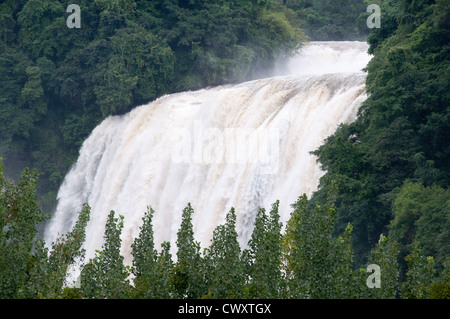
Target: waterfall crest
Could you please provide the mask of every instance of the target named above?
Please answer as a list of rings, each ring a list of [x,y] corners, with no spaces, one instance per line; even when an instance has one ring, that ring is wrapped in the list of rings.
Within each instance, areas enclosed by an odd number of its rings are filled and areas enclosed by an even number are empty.
[[[126,115],[109,117],[96,127],[83,144],[77,161],[66,176],[59,190],[57,208],[45,231],[45,240],[49,244],[59,235],[71,230],[83,203],[88,202],[92,209],[85,246],[87,259],[92,258],[96,249],[101,249],[107,215],[112,210],[124,216],[124,226],[122,234],[122,251],[126,264],[131,264],[131,244],[138,233],[147,204],[155,210],[153,220],[155,247],[159,248],[162,241],[169,241],[174,248],[183,208],[190,202],[195,212],[193,216],[194,235],[204,248],[209,246],[213,231],[224,219],[231,207],[236,208],[237,228],[241,245],[245,246],[253,229],[253,222],[259,207],[269,208],[274,201],[280,200],[279,210],[283,224],[290,218],[290,206],[303,192],[310,196],[317,188],[319,178],[323,173],[310,153],[322,144],[324,139],[333,133],[339,124],[354,121],[358,107],[366,99],[365,86],[365,73],[360,70],[370,61],[366,44],[361,42],[312,42],[293,56],[275,76],[234,85],[228,85],[164,96],[148,104],[136,108]]]

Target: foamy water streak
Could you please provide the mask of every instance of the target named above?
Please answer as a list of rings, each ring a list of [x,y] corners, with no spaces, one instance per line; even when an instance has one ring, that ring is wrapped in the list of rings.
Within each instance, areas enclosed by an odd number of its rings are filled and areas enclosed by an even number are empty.
[[[156,210],[153,220],[155,244],[158,249],[163,241],[170,241],[174,247],[183,209],[189,201],[195,210],[193,217],[194,235],[204,248],[209,246],[213,230],[220,224],[231,207],[236,209],[238,234],[242,245],[246,244],[252,232],[254,218],[259,207],[269,208],[274,201],[280,200],[281,219],[285,224],[291,213],[290,206],[300,194],[315,192],[322,172],[310,152],[320,146],[325,138],[333,133],[338,124],[354,121],[359,106],[365,98],[365,74],[360,69],[369,59],[366,44],[357,42],[335,43],[312,43],[288,62],[289,75],[279,76],[242,83],[165,96],[147,105],[138,107],[123,116],[113,116],[106,119],[96,128],[82,146],[78,160],[67,175],[59,191],[57,209],[46,230],[45,239],[48,244],[72,228],[83,203],[88,202],[92,207],[91,220],[87,227],[86,258],[93,257],[96,249],[101,249],[107,215],[111,209],[124,216],[124,227],[122,235],[122,250],[126,263],[131,264],[130,245],[138,233],[147,204]],[[244,146],[226,137],[230,129],[253,133],[261,137],[259,141],[242,138]],[[244,156],[229,158],[220,155],[232,150]],[[324,61],[332,61],[333,69],[322,70]],[[338,72],[342,66],[346,72]]]
[[[292,56],[284,65],[280,66],[275,75],[295,75],[318,74],[346,73],[360,71],[364,68],[370,60],[371,56],[367,54],[368,45],[364,42],[346,41],[337,41],[335,42],[311,42],[307,45],[303,46],[297,51],[296,55]]]

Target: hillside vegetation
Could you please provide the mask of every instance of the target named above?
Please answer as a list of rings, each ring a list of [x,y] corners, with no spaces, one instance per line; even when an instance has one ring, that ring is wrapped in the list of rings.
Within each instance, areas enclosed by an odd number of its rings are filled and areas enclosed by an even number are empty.
[[[60,238],[48,248],[37,236],[39,224],[47,218],[44,211],[50,207],[66,170],[73,162],[83,140],[101,119],[111,114],[119,114],[165,93],[243,80],[270,66],[276,57],[286,54],[305,39],[301,26],[313,37],[337,37],[323,29],[309,30],[323,1],[163,1],[101,0],[80,2],[83,12],[82,29],[68,29],[65,24],[67,1],[35,0],[10,0],[0,4],[0,104],[0,153],[9,169],[6,175],[0,162],[0,298],[450,298],[450,84],[450,3],[445,0],[372,0],[381,6],[381,28],[372,29],[367,38],[373,58],[367,67],[367,100],[362,104],[355,122],[340,126],[314,153],[326,173],[320,180],[319,190],[309,199],[302,194],[292,206],[292,214],[283,232],[278,217],[278,202],[274,203],[268,214],[263,208],[258,212],[252,236],[246,249],[239,247],[235,226],[235,212],[231,207],[225,223],[216,229],[210,246],[202,252],[194,237],[191,221],[194,212],[189,203],[182,212],[182,222],[178,233],[176,262],[171,256],[169,242],[155,248],[153,241],[152,208],[146,211],[139,236],[132,245],[133,265],[125,266],[119,249],[123,218],[110,211],[104,236],[105,242],[92,260],[86,260],[81,273],[81,287],[68,289],[64,284],[68,266],[82,256],[86,224],[90,217],[89,202],[80,208],[79,220],[71,232]],[[370,264],[381,266],[381,289],[366,286]],[[36,192],[38,173],[42,191]],[[364,12],[356,24],[369,15]],[[26,164],[38,170],[22,169]]]

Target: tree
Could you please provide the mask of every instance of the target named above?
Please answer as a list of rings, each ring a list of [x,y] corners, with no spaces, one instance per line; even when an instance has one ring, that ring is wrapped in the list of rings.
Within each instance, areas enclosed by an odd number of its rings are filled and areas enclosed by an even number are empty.
[[[28,272],[32,262],[34,243],[38,230],[37,226],[48,217],[39,209],[36,192],[37,174],[35,170],[24,169],[17,184],[5,177],[3,163],[0,157],[0,252],[0,298],[14,298],[20,296],[21,290],[28,280]]]
[[[397,296],[399,284],[399,266],[398,262],[399,254],[399,244],[394,240],[388,238],[381,234],[378,242],[371,251],[368,263],[371,264],[375,264],[379,266],[382,274],[381,281],[381,287],[379,288],[364,289],[367,297],[374,298],[379,298],[386,299],[391,298],[396,298]]]
[[[21,44],[25,50],[32,54],[34,58],[37,58],[38,53],[34,49],[39,46],[39,39],[44,30],[56,20],[61,17],[61,15],[64,11],[63,5],[59,1],[43,0],[29,0],[24,5],[22,9],[16,17],[20,27],[19,32],[19,39]]]
[[[111,211],[107,219],[104,237],[104,243],[101,251],[97,251],[96,256],[85,265],[81,273],[81,290],[85,298],[106,298],[110,299],[125,298],[129,297],[130,287],[128,280],[129,270],[123,265],[123,256],[120,255],[121,241],[120,237],[123,226],[123,215],[118,218],[114,217],[115,212]]]
[[[368,0],[363,0],[364,4],[367,6],[371,4],[376,4],[380,6],[380,10],[382,13],[382,27],[378,28],[372,28],[367,38],[367,41],[370,46],[368,52],[368,53],[373,54],[376,47],[382,43],[386,39],[393,35],[397,29],[399,20],[398,17],[401,9],[399,1],[391,0],[386,1],[374,0],[376,1]],[[371,13],[362,13],[359,19],[365,21]]]
[[[0,151],[3,156],[25,150],[24,139],[29,138],[37,118],[27,105],[23,105],[25,101],[21,98],[21,93],[24,87],[27,82],[28,76],[26,71],[32,64],[26,55],[21,52],[0,44],[0,71],[2,75],[0,79],[0,101],[1,105],[0,120],[2,124],[0,128]],[[8,163],[6,157],[4,163]]]
[[[195,241],[192,223],[192,215],[194,211],[190,203],[188,203],[186,207],[183,209],[182,220],[177,236],[177,259],[174,271],[174,275],[172,280],[177,298],[197,298],[205,294],[204,280],[202,277],[202,259],[200,253],[200,244]]]
[[[360,0],[346,0],[342,1],[324,0],[315,1],[307,0],[291,0],[282,2],[295,12],[297,16],[295,25],[303,29],[310,39],[314,41],[332,41],[359,40],[367,36],[368,31],[365,27],[365,20],[364,27],[362,21],[358,20],[359,15],[364,12],[366,7],[364,1]]]
[[[450,93],[447,73],[448,67],[448,24],[443,22],[450,8],[446,1],[381,1],[382,27],[372,29],[369,36],[370,52],[374,54],[367,67],[366,89],[368,96],[359,109],[356,121],[339,127],[314,154],[318,156],[319,161],[326,172],[320,181],[319,191],[313,195],[313,201],[320,205],[333,180],[340,184],[336,202],[337,214],[336,234],[341,233],[349,221],[355,228],[353,236],[355,256],[358,266],[365,264],[371,247],[375,244],[381,233],[387,233],[389,224],[394,216],[392,206],[407,179],[430,188],[434,184],[444,189],[448,188],[450,167],[448,137],[448,126]],[[439,227],[433,230],[430,221],[434,218],[442,220],[442,213],[435,209],[432,213],[422,220],[429,231],[435,232]],[[440,242],[448,241],[448,233],[440,235]],[[436,236],[431,236],[422,240],[432,242]]]
[[[450,190],[435,185],[431,186],[427,186],[407,180],[397,193],[393,201],[393,207],[394,217],[390,224],[390,236],[402,244],[402,249],[405,253],[409,251],[411,246],[414,241],[418,241],[426,255],[433,256],[438,264],[442,264],[444,260],[450,253],[450,249],[448,240],[449,236],[448,230],[450,226]]]
[[[269,217],[265,212],[264,208],[259,209],[258,213],[255,219],[255,223],[252,235],[249,244],[249,248],[243,251],[243,260],[247,269],[248,283],[245,289],[245,297],[252,298],[276,298],[280,296],[282,283],[281,263],[282,253],[281,243],[282,243],[281,225],[278,212],[279,201],[276,201],[272,206]]]
[[[208,250],[207,248],[205,259],[208,266],[208,297],[221,299],[228,298],[242,298],[244,286],[244,278],[243,268],[241,260],[241,252],[235,227],[236,219],[234,208],[231,209],[226,216],[225,224],[217,226],[214,231],[212,241]]]
[[[32,266],[29,272],[29,277],[26,283],[21,290],[19,298],[59,298],[65,294],[64,288],[72,283],[67,282],[68,268],[79,260],[80,264],[84,257],[84,249],[81,248],[86,236],[85,229],[90,217],[90,208],[88,204],[84,204],[77,221],[71,232],[58,238],[51,246],[51,251],[46,247],[43,240],[37,240],[32,258]]]
[[[259,71],[273,66],[278,55],[292,51],[305,39],[301,31],[293,26],[289,17],[291,13],[274,1],[200,1],[78,0],[81,10],[81,28],[67,28],[67,2],[47,0],[5,0],[0,5],[0,122],[0,154],[4,159],[9,175],[17,179],[22,168],[26,166],[38,169],[41,175],[38,191],[44,211],[51,212],[56,202],[56,193],[62,179],[76,159],[81,143],[103,119],[110,115],[124,114],[139,105],[145,104],[165,94],[223,84],[239,82],[253,77]]]
[[[126,113],[133,106],[147,102],[167,92],[169,88],[169,84],[172,79],[174,70],[174,57],[172,51],[161,38],[148,32],[143,28],[135,25],[117,30],[114,35],[109,38],[108,46],[111,50],[108,58],[99,65],[94,65],[96,73],[93,79],[94,90],[97,101],[103,116]]]
[[[357,298],[359,287],[362,283],[358,279],[357,272],[354,271],[353,258],[354,252],[352,246],[351,236],[353,229],[353,225],[348,224],[343,234],[338,237],[333,243],[331,247],[331,255],[332,263],[331,276],[329,284],[331,289],[331,293],[330,298],[341,298],[346,299]]]
[[[36,188],[37,174],[35,170],[24,169],[19,182],[15,184],[4,176],[3,163],[0,157],[0,251],[3,251],[0,255],[0,297],[5,298],[56,298],[62,296],[66,282],[68,267],[84,256],[84,251],[81,247],[85,239],[85,228],[90,218],[90,208],[86,203],[80,212],[76,223],[71,232],[60,236],[51,246],[51,250],[46,246],[44,241],[37,237],[39,224],[48,218],[42,213],[37,202]]]
[[[435,281],[428,290],[428,298],[431,299],[450,299],[450,257],[449,257],[445,260],[444,265],[444,267],[440,274],[439,279],[436,283]]]
[[[174,265],[170,251],[170,242],[163,242],[161,245],[161,251],[157,259],[155,269],[156,277],[155,275],[154,290],[154,298],[163,298],[161,299],[173,298],[175,290],[173,286],[172,280],[174,273]]]
[[[140,292],[136,297],[143,298],[153,298],[158,292],[158,287],[154,285],[157,279],[156,266],[158,254],[154,247],[154,243],[152,221],[154,211],[151,207],[147,207],[147,210],[143,218],[143,224],[140,228],[139,236],[134,241],[132,245],[133,265],[134,283],[137,291]]]
[[[413,243],[413,248],[411,252],[405,259],[408,264],[408,269],[406,273],[406,280],[400,285],[400,294],[401,298],[410,299],[421,299],[426,298],[428,294],[428,290],[433,282],[433,280],[435,273],[433,256],[425,257],[422,252],[420,245],[417,241]]]
[[[322,169],[327,172],[320,178],[318,191],[313,194],[311,202],[319,205],[325,202],[330,191],[336,192],[336,200],[335,205],[337,209],[336,223],[334,227],[334,238],[344,232],[349,222],[354,228],[352,235],[352,244],[355,251],[355,263],[360,266],[364,264],[368,253],[389,219],[390,215],[390,210],[382,205],[381,200],[376,195],[380,188],[375,171],[365,155],[366,151],[361,144],[358,136],[360,127],[355,124],[345,124],[338,127],[335,133],[327,138],[324,144],[311,154],[317,155]]]
[[[289,293],[292,298],[329,298],[332,294],[330,282],[332,282],[332,266],[331,249],[335,210],[332,206],[327,207],[321,206],[317,206],[309,211],[308,206],[308,199],[305,193],[292,205],[294,209],[288,222],[284,240],[285,244],[285,254],[287,251],[287,272],[288,276]]]

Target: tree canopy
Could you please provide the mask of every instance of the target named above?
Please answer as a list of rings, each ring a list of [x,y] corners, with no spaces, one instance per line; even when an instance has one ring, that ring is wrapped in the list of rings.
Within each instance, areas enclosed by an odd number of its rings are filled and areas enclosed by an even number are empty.
[[[326,174],[320,179],[320,188],[313,198],[313,202],[318,203],[334,184],[339,186],[336,205],[338,209],[336,231],[341,232],[349,222],[355,226],[354,242],[357,259],[362,262],[367,258],[368,248],[376,242],[380,233],[391,231],[393,236],[402,243],[410,245],[416,238],[428,253],[448,256],[448,244],[441,245],[436,243],[448,242],[448,233],[440,228],[445,228],[449,215],[447,196],[450,178],[449,118],[450,112],[449,51],[450,27],[448,20],[450,9],[448,1],[403,1],[392,0],[379,2],[383,16],[381,28],[372,30],[368,37],[369,49],[374,55],[367,67],[366,89],[369,97],[362,105],[355,122],[342,126],[314,152]]]
[[[108,215],[105,227],[103,243],[91,260],[84,260],[84,250],[85,230],[90,218],[90,207],[86,203],[81,209],[78,220],[70,232],[62,235],[50,246],[37,236],[36,227],[44,216],[37,206],[36,199],[35,174],[27,170],[23,171],[20,183],[16,184],[4,176],[2,162],[0,161],[0,229],[0,280],[2,298],[84,298],[88,299],[153,298],[197,299],[202,298],[228,299],[245,298],[397,298],[448,298],[450,258],[446,258],[440,271],[436,271],[434,257],[425,255],[419,241],[414,241],[411,252],[405,259],[407,266],[404,279],[399,281],[400,268],[397,261],[400,254],[400,247],[395,239],[381,235],[377,244],[371,248],[368,263],[362,267],[355,267],[353,259],[352,234],[354,228],[350,223],[338,237],[332,235],[335,222],[336,209],[333,205],[334,192],[325,206],[310,207],[311,202],[306,195],[300,196],[292,206],[292,212],[285,229],[279,221],[278,209],[279,201],[274,202],[268,215],[262,207],[257,213],[251,237],[246,248],[240,247],[236,230],[236,211],[231,207],[222,224],[216,227],[209,246],[200,253],[200,245],[195,241],[192,220],[195,213],[189,202],[181,213],[182,219],[177,236],[177,258],[173,261],[169,242],[163,242],[159,249],[155,249],[152,220],[154,211],[150,206],[145,212],[139,234],[129,248],[133,256],[132,265],[125,265],[121,250],[121,235],[124,218],[112,211]],[[381,271],[379,288],[374,288],[366,283],[371,278],[370,265],[377,265]],[[74,263],[78,266],[81,274],[77,284],[68,280],[69,269]]]

